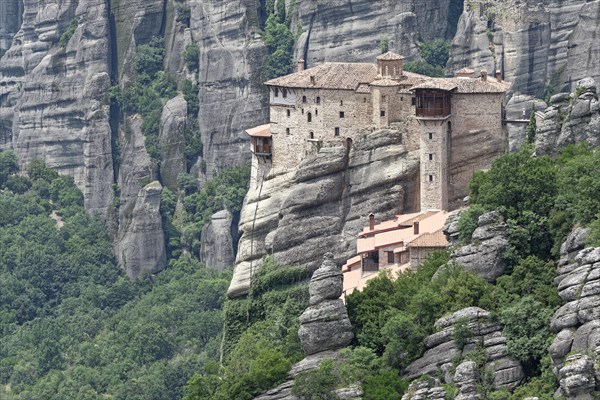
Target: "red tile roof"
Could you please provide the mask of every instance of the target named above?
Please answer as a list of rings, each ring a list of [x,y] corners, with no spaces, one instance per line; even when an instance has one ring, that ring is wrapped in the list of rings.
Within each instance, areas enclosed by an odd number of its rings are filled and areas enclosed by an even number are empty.
[[[265,124],[267,125],[263,125],[253,128],[249,129],[245,131],[249,136],[254,137],[270,137],[272,136],[271,129],[271,124]]]
[[[264,84],[271,86],[277,86],[295,88],[341,89],[354,90],[362,83],[371,83],[377,76],[377,68],[374,64],[366,63],[325,63],[311,68],[268,81]],[[314,85],[311,79],[312,75],[314,78]]]

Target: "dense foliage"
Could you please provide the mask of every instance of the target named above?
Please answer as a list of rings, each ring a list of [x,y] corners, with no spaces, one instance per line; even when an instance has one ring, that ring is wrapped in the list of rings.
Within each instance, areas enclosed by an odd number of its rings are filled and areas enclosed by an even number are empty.
[[[404,69],[408,71],[429,76],[440,77],[444,76],[446,64],[449,58],[450,45],[450,41],[441,39],[437,39],[430,42],[417,42],[417,44],[421,58],[420,60],[405,62]]]
[[[104,223],[98,218],[87,214],[83,207],[83,197],[70,177],[60,176],[39,160],[31,161],[26,175],[19,175],[16,157],[12,151],[0,152],[0,163],[5,167],[0,192],[0,341],[0,399],[90,400],[95,399],[174,399],[183,397],[183,387],[193,373],[218,359],[220,339],[223,321],[222,308],[231,275],[206,269],[189,257],[172,258],[168,269],[156,278],[130,282],[116,265]]]
[[[294,64],[293,59],[293,46],[295,42],[295,38],[290,26],[291,24],[291,17],[295,11],[295,0],[291,0],[286,11],[285,0],[267,0],[265,6],[266,23],[265,21],[263,41],[267,45],[269,52],[266,63],[266,79],[269,79],[285,75],[291,72]]]

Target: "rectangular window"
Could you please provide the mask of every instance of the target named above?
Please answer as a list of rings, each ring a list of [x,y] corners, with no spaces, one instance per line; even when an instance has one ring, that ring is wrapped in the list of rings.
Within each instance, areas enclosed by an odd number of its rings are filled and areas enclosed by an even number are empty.
[[[415,106],[416,104],[416,98],[412,97],[414,98],[411,98],[411,105]]]
[[[286,128],[286,134],[289,135],[290,133],[290,128]]]
[[[287,113],[287,114],[288,119],[291,115],[291,112],[288,108]]]
[[[433,175],[429,175],[428,178],[430,182],[433,182]]]
[[[339,117],[341,118],[345,118],[345,112],[341,111],[339,113]]]
[[[388,251],[387,254],[387,258],[388,264],[392,264],[396,261],[394,259],[394,255],[393,251]]]
[[[341,128],[337,127],[335,129],[335,136],[337,136],[335,137],[340,136],[340,129]]]
[[[380,111],[380,116],[383,117],[385,117],[385,111],[383,110]]]
[[[277,97],[279,96],[279,89],[277,88],[275,88],[274,92],[274,96]]]
[[[429,159],[430,161],[433,160],[433,154],[429,154]]]
[[[433,133],[429,133],[429,135],[428,133],[429,139],[433,139]]]

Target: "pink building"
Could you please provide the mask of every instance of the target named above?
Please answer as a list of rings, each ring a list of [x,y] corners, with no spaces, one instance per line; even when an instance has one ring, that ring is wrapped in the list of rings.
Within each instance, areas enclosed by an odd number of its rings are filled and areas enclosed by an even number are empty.
[[[356,289],[362,290],[368,281],[376,276],[383,270],[390,270],[394,275],[410,268],[415,268],[433,251],[446,248],[448,244],[442,229],[450,213],[443,211],[430,210],[411,214],[399,215],[393,220],[375,224],[375,215],[370,215],[370,224],[359,235],[357,242],[357,256],[349,259],[343,267],[344,279],[344,294],[348,295]]]

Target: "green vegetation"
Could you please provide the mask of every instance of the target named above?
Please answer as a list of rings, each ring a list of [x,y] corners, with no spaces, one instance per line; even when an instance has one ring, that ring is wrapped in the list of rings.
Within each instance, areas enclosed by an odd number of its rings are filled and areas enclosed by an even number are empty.
[[[450,44],[451,44],[449,40],[437,39],[430,42],[417,42],[417,44],[422,60],[406,62],[404,66],[405,70],[429,76],[440,77],[444,76],[445,71],[445,67],[449,57]]]
[[[199,58],[200,52],[197,43],[193,42],[192,44],[187,45],[184,51],[183,55],[184,61],[189,71],[194,71],[198,70],[199,66]]]
[[[72,399],[174,399],[183,397],[183,387],[194,372],[217,360],[223,321],[222,308],[231,275],[202,268],[198,262],[188,257],[171,259],[169,268],[157,277],[130,282],[116,265],[104,223],[99,218],[88,215],[83,208],[83,197],[70,176],[60,176],[38,159],[28,165],[27,176],[18,174],[16,158],[12,151],[0,152],[0,163],[5,167],[0,194],[0,311],[0,399]],[[19,186],[14,192],[10,185]]]
[[[311,272],[304,268],[276,266],[271,259],[266,259],[263,265],[253,277],[250,295],[246,298],[227,301],[224,308],[226,321],[223,346],[226,355],[223,368],[205,369],[195,375],[185,388],[185,400],[232,399],[250,399],[283,381],[291,364],[304,358],[297,334],[299,326],[298,317],[308,305],[308,280]]]
[[[285,0],[267,0],[265,7],[266,23],[265,21],[263,41],[267,45],[269,52],[266,64],[266,79],[270,79],[288,74],[292,71],[293,65],[293,49],[295,38],[290,28],[291,18],[295,11],[295,1],[291,1],[286,14]]]
[[[65,32],[60,36],[58,44],[60,48],[65,48],[70,40],[74,34],[78,26],[78,21],[75,17],[70,23]]]
[[[382,36],[380,40],[380,46],[379,44],[381,54],[387,53],[389,50],[389,40],[386,36]]]
[[[526,129],[526,137],[527,143],[532,144],[535,142],[535,138],[537,127],[535,105],[532,105],[532,107],[530,115],[530,119],[528,125]]]

